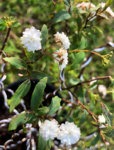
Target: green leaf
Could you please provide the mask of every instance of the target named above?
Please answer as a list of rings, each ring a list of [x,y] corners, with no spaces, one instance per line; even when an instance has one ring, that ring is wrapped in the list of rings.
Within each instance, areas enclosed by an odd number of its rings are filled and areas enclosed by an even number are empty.
[[[85,90],[81,85],[79,88],[78,86],[77,92],[77,96],[84,105],[85,101]]]
[[[75,54],[73,54],[74,60],[73,59],[73,64],[70,65],[71,69],[73,69],[78,66],[81,65],[85,57],[85,53],[81,51],[82,52],[79,52]]]
[[[70,7],[70,0],[64,0],[64,4],[69,7]]]
[[[112,1],[113,0],[107,0],[106,5],[105,3],[105,7],[107,7],[111,5]]]
[[[73,9],[73,8],[71,4],[71,0],[64,0],[64,3],[66,7],[69,7],[67,9],[71,16]]]
[[[6,29],[6,25],[4,20],[2,19],[0,19],[0,31],[2,31]]]
[[[29,114],[25,112],[23,112],[13,117],[10,122],[8,129],[10,132],[10,130],[14,130],[19,126],[17,125],[22,125],[28,122],[30,122],[31,119],[33,121],[32,117],[33,119],[34,117],[34,115],[29,113]]]
[[[5,46],[4,52],[5,52],[11,55],[15,53],[21,53],[21,50],[17,49],[17,48],[13,41],[12,40],[8,40],[7,43],[6,48]]]
[[[111,5],[112,1],[113,0],[107,0],[107,2],[106,2],[104,7],[103,10],[104,11]]]
[[[29,92],[31,85],[31,84],[30,80],[27,80],[23,82],[18,88],[12,97],[11,96],[10,103],[10,111],[11,113],[14,109],[20,102],[23,97],[27,95],[26,94]]]
[[[36,58],[36,54],[31,51],[29,51],[26,49],[24,49],[26,57],[27,57],[29,61],[33,61],[34,62]]]
[[[114,138],[114,129],[111,129],[105,133],[105,135],[111,138]]]
[[[41,104],[43,100],[44,89],[45,89],[47,81],[47,77],[46,77],[42,79],[37,83],[37,86],[36,84],[35,88],[32,94],[31,103],[31,108],[32,110],[36,110]]]
[[[53,114],[58,110],[60,106],[61,98],[60,98],[57,96],[55,96],[52,100],[51,104],[50,105],[50,109],[48,114],[49,116]]]
[[[80,126],[85,123],[83,122],[86,122],[87,118],[87,112],[85,111],[83,111],[83,115],[82,113],[79,124]]]
[[[4,20],[2,19],[0,19],[0,25],[3,24],[4,24]]]
[[[104,117],[105,116],[107,122],[111,127],[112,125],[112,116],[108,109],[106,105],[103,104],[102,106],[103,112]]]
[[[60,11],[56,14],[55,15],[52,21],[53,23],[57,23],[62,21],[67,20],[71,17],[69,13],[65,10],[62,10]]]
[[[48,145],[48,141],[44,140],[42,136],[41,136],[39,132],[38,136],[39,134],[38,141],[38,150],[48,150],[47,145]]]
[[[18,69],[22,69],[27,67],[25,63],[23,62],[24,61],[16,57],[5,57],[4,60],[8,62],[12,65],[16,67]]]
[[[15,130],[16,129],[18,125],[26,123],[26,113],[24,113],[26,112],[22,113],[13,117],[9,125],[8,130],[10,131],[11,130]]]
[[[86,47],[86,43],[87,43],[86,39],[82,36],[81,41],[79,43],[79,47],[76,49],[85,49]]]
[[[95,103],[99,97],[99,95],[95,94],[93,94],[90,90],[89,94],[91,102],[92,103],[95,105]],[[93,85],[93,87],[94,87],[94,86]]]
[[[97,26],[93,26],[93,27],[95,34],[98,34],[103,35],[103,32],[101,28]]]
[[[36,112],[39,116],[44,116],[49,112],[49,108],[44,106],[45,107],[38,108]]]
[[[49,75],[39,71],[40,72],[36,71],[32,71],[30,72],[30,76],[32,76],[34,78],[36,78],[40,80],[41,79],[45,77],[48,77],[48,81],[51,82],[53,78],[54,77],[50,76]]]
[[[90,146],[93,146],[97,144],[100,138],[100,133],[98,133],[98,134],[95,138],[91,143]]]
[[[16,27],[20,26],[20,24],[16,19],[12,25],[13,28],[18,28]]]
[[[41,31],[42,35],[41,34],[42,41],[41,39],[42,46],[45,50],[47,40],[48,38],[48,30],[46,25],[44,24]]]

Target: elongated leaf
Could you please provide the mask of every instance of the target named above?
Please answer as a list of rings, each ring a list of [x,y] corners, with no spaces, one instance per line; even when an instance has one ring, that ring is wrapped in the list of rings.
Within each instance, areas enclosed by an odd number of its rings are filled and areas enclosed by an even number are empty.
[[[39,132],[38,136],[39,134],[38,141],[38,150],[47,150],[47,140],[46,142],[40,134]]]
[[[33,122],[34,115],[33,114],[29,114],[25,112],[20,113],[22,114],[17,115],[12,118],[8,128],[9,132],[10,130],[14,130],[19,126],[17,125],[22,125],[28,122],[30,122],[31,119]]]
[[[6,25],[4,20],[2,19],[0,19],[0,31],[2,31],[6,29]]]
[[[72,65],[71,63],[71,67],[70,65],[71,69],[73,69],[78,66],[81,65],[85,57],[85,53],[83,52],[79,52],[74,55],[74,61]]]
[[[18,69],[26,68],[26,64],[20,59],[15,57],[5,57],[4,60],[8,62],[12,65],[16,67]]]
[[[31,84],[30,80],[27,80],[23,82],[18,88],[12,97],[11,96],[10,103],[10,112],[12,112],[16,106],[20,103],[21,99],[22,98],[27,94],[31,86]]]
[[[41,40],[42,46],[45,50],[45,48],[47,39],[48,39],[48,30],[46,25],[44,24],[41,31],[42,35],[41,34],[42,42]]]
[[[40,72],[36,71],[32,71],[31,73],[30,71],[30,75],[34,78],[39,79],[39,80],[45,77],[48,77],[48,80],[49,82],[53,80],[53,78],[54,77],[50,76],[49,75],[39,71]]]
[[[109,6],[110,6],[113,0],[107,0],[106,4],[104,5],[108,7]]]
[[[66,7],[68,7],[67,9],[69,12],[71,16],[73,9],[73,8],[71,4],[71,0],[64,0],[64,5],[65,3]]]
[[[32,94],[31,103],[31,108],[32,110],[36,110],[41,104],[43,100],[44,89],[45,89],[47,81],[47,77],[46,77],[42,79],[37,83],[37,86],[36,84],[35,88]]]
[[[105,133],[105,135],[111,138],[112,136],[114,139],[114,129],[111,129]]]
[[[86,39],[82,36],[81,40],[79,44],[79,47],[76,49],[85,49],[86,47],[86,43],[87,43]]]
[[[90,146],[95,146],[93,145],[97,144],[98,140],[99,142],[100,137],[100,133],[98,133],[98,134],[95,138],[91,143]]]
[[[4,53],[5,52],[12,55],[12,54],[17,53],[21,53],[21,50],[19,48],[18,50],[15,44],[14,44],[12,40],[8,40],[6,48],[4,49]]]
[[[8,131],[9,130],[15,130],[16,129],[18,125],[26,123],[26,118],[25,120],[26,116],[26,113],[24,113],[26,112],[22,113],[13,117],[9,125]]]
[[[54,17],[52,21],[54,22],[52,23],[57,23],[62,21],[67,20],[71,17],[70,14],[65,10],[61,10],[63,11],[59,11]]]
[[[111,127],[112,125],[112,116],[107,107],[105,106],[107,105],[103,105],[102,107],[104,116],[105,116],[107,122]]]
[[[58,110],[60,106],[61,98],[60,98],[57,96],[55,96],[52,100],[51,104],[50,105],[50,109],[48,114],[49,116],[53,114]]]
[[[49,108],[44,106],[45,107],[38,108],[36,112],[39,116],[44,116],[49,112]]]
[[[0,19],[0,25],[2,24],[6,24],[5,23],[3,19]]]
[[[77,91],[77,95],[81,102],[84,104],[85,100],[85,89],[80,86],[81,87],[78,87]]]
[[[64,4],[69,7],[70,7],[70,0],[64,0]]]
[[[104,7],[103,10],[104,11],[111,5],[112,1],[113,0],[107,0],[107,2],[106,2]]]

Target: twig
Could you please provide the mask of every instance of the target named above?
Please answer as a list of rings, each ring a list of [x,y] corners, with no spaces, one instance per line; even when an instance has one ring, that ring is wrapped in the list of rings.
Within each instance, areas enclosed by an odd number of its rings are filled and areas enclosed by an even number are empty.
[[[70,86],[66,88],[62,88],[62,90],[70,90],[71,88],[75,88],[82,85],[83,84],[88,83],[92,81],[98,80],[109,79],[112,77],[110,76],[102,76],[104,77],[99,77],[92,79],[86,81],[80,82],[78,84]],[[59,93],[59,89],[57,90],[52,93],[50,93],[46,95],[46,99],[50,97],[56,96],[55,95],[58,91]],[[66,102],[71,103],[70,101],[66,101]],[[65,101],[65,99],[62,100]]]
[[[80,82],[78,84],[70,86],[66,88],[61,89],[64,90],[68,90],[72,88],[75,88],[82,85],[83,84],[88,83],[92,81],[98,80],[109,79],[112,77],[110,76],[102,76],[104,77],[99,77],[92,79],[86,81]]]
[[[41,59],[43,56],[47,55],[47,51],[54,45],[57,43],[55,42],[49,46],[45,51],[46,52],[42,54],[37,60]]]
[[[94,120],[97,124],[98,122],[98,121],[95,114],[88,109],[85,105],[80,102],[80,101],[79,99],[77,104],[69,102],[69,101],[63,98],[62,99],[63,101],[67,103],[69,103],[73,105],[78,106],[80,105],[83,109],[85,109]],[[99,132],[102,138],[104,143],[106,143],[106,140],[100,128],[98,126]]]
[[[78,105],[79,105],[88,112],[95,121],[97,123],[98,122],[94,113],[89,110],[85,105],[80,102],[80,100],[78,100]]]
[[[12,28],[8,28],[8,33],[7,31],[6,37],[3,43],[0,53],[2,53],[2,51],[3,51],[5,47],[10,33],[11,29]]]
[[[100,54],[94,51],[88,50],[83,49],[85,50],[74,49],[76,50],[71,50],[67,53],[78,52],[82,51],[85,52],[89,52],[98,56],[102,58],[104,57]]]
[[[83,24],[84,24],[83,28],[81,29],[85,29],[87,26],[87,25],[91,18],[95,16],[95,15],[90,18],[91,14],[90,12],[89,14],[86,19],[85,19]]]
[[[77,104],[76,104],[69,101],[63,98],[62,99],[63,101],[70,104],[77,106],[79,106],[79,105],[88,112],[95,121],[96,122],[98,122],[94,113],[89,110],[85,105],[80,102],[80,101],[79,99]]]
[[[78,105],[74,103],[69,101],[70,100],[66,100],[65,98],[62,98],[63,101],[72,105],[73,105],[77,106]]]
[[[95,114],[88,109],[85,105],[80,102],[80,100],[78,100],[78,104],[72,103],[67,100],[63,98],[62,100],[67,103],[69,103],[73,105],[77,106],[81,105],[80,106],[87,111],[94,120],[97,124],[98,122],[98,121]],[[101,136],[104,142],[105,144],[106,142],[106,140],[100,128],[98,128]]]
[[[99,131],[101,136],[104,143],[106,143],[106,140],[100,128],[99,127]]]
[[[85,19],[83,24],[85,25],[82,27],[82,29],[86,29],[89,22],[91,21],[101,14],[103,11],[100,11],[100,7],[94,14],[89,13],[89,14],[86,19]],[[92,15],[92,16],[91,17],[91,15]]]
[[[92,60],[92,56],[94,55],[92,53],[87,57],[87,60],[83,62],[82,67],[79,75],[78,78],[80,78],[84,71],[85,71],[86,67],[91,61],[89,61],[90,59]],[[114,43],[111,42],[109,42],[99,47],[94,49],[93,51],[95,51],[95,52],[100,52],[103,51],[105,48],[107,48],[107,47],[112,47],[113,48],[114,47]],[[88,64],[86,64],[88,62]],[[89,61],[89,62],[88,61]],[[86,65],[85,64],[86,64]]]

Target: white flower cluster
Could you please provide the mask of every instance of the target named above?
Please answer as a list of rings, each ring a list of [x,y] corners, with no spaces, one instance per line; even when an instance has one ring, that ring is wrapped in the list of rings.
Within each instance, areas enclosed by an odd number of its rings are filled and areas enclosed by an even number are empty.
[[[103,114],[101,115],[99,115],[98,118],[99,123],[105,123],[106,119],[105,121],[105,118]]]
[[[114,17],[114,13],[110,7],[106,8],[105,12],[109,15],[109,16]],[[103,8],[105,7],[105,3],[100,3],[100,7]]]
[[[96,8],[97,10],[97,8],[93,3],[89,2],[84,2],[77,4],[77,6],[76,7],[80,9],[82,12],[87,12],[85,11],[89,10],[93,8]],[[108,7],[108,9],[107,7],[105,11],[106,13],[106,14],[112,17],[114,17],[114,13],[110,7]],[[104,8],[106,3],[101,3],[98,5],[100,8]],[[105,18],[108,19],[107,16],[104,15],[104,12],[100,14],[100,16]]]
[[[55,36],[55,40],[57,45],[60,46],[60,49],[56,51],[53,55],[55,59],[55,62],[59,64],[60,71],[61,70],[63,70],[66,66],[68,63],[68,54],[67,50],[70,46],[70,42],[68,38],[64,33],[65,32],[60,33],[58,32],[53,36]]]
[[[60,49],[55,53],[53,55],[55,59],[55,62],[59,64],[60,71],[61,70],[63,70],[66,66],[68,63],[68,55],[67,50],[70,46],[70,42],[68,38],[64,33],[65,32],[60,33],[58,32],[53,36],[55,37],[55,41],[58,46],[60,46]],[[33,26],[30,28],[26,28],[24,32],[23,31],[23,36],[21,38],[21,43],[22,43],[24,48],[28,48],[26,49],[30,52],[31,51],[33,52],[41,49],[42,45],[41,47],[41,37],[40,39],[41,34],[40,30],[38,30],[34,27]]]
[[[65,32],[60,33],[58,32],[53,36],[55,36],[55,40],[57,44],[65,49],[68,49],[70,46],[70,42],[68,38],[64,33]]]
[[[74,144],[79,141],[80,137],[80,130],[74,123],[66,122],[64,123],[66,124],[63,124],[59,125],[57,121],[53,119],[54,120],[48,121],[50,120],[45,120],[44,123],[41,123],[40,128],[40,134],[47,142],[47,140],[56,138],[60,140],[62,145],[70,146],[70,145]]]
[[[23,31],[23,36],[21,38],[21,43],[22,43],[24,48],[27,48],[28,51],[32,51],[33,52],[41,49],[41,37],[40,39],[41,34],[40,30],[38,30],[34,27],[33,26],[30,28],[26,28],[24,32]]]
[[[84,11],[88,9],[95,8],[95,5],[93,3],[87,2],[83,2],[76,5],[78,6],[75,7],[79,8]]]
[[[60,33],[58,32],[54,35],[56,43],[59,47],[60,45],[60,49],[55,53],[53,55],[55,59],[55,62],[59,64],[60,71],[61,70],[63,70],[66,66],[68,63],[68,55],[67,50],[70,46],[70,42],[68,38],[64,33],[65,32]],[[41,40],[40,35],[41,37],[41,32],[34,27],[33,26],[30,28],[26,28],[24,32],[23,31],[23,36],[21,38],[21,43],[22,43],[24,48],[28,48],[26,49],[30,52],[31,51],[33,52],[41,49]]]
[[[57,138],[62,141],[60,142],[64,145],[68,146],[74,144],[78,141],[79,141],[80,137],[80,130],[74,123],[66,122],[64,123],[66,124],[61,124],[60,129],[60,130],[59,134]]]
[[[60,71],[61,70],[63,70],[66,66],[68,63],[68,54],[66,50],[62,48],[58,50],[57,50],[53,55],[55,59],[55,62],[59,64]]]
[[[53,119],[54,120],[48,121],[50,120],[45,120],[44,123],[41,123],[40,128],[40,133],[43,138],[47,141],[47,140],[52,139],[52,140],[56,137],[58,136],[59,130],[59,126],[57,121]]]
[[[99,85],[98,88],[99,94],[100,92],[103,96],[104,98],[107,94],[107,90],[105,86],[103,85]]]

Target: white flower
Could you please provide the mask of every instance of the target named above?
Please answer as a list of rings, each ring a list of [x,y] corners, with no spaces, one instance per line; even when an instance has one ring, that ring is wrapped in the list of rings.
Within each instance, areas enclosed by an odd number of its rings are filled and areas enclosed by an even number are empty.
[[[39,132],[40,130],[40,134],[46,141],[50,139],[52,140],[56,137],[58,136],[59,131],[59,127],[58,122],[54,119],[50,121],[49,120],[45,120],[44,123],[41,123],[40,128]]]
[[[69,38],[63,33],[65,32],[60,33],[58,32],[53,36],[55,36],[55,40],[59,46],[64,47],[62,48],[68,49],[70,47],[70,43]]]
[[[106,119],[105,121],[105,118],[103,114],[101,115],[99,115],[98,118],[99,123],[105,123]]]
[[[110,7],[106,8],[105,12],[109,15],[109,16],[114,17],[114,13]],[[100,7],[103,8],[105,7],[105,3],[100,3]]]
[[[21,38],[21,43],[22,43],[24,48],[27,48],[28,51],[33,51],[33,52],[41,49],[41,37],[40,39],[41,34],[40,30],[38,30],[34,27],[33,26],[30,28],[26,28],[24,32],[23,31],[23,36]]]
[[[104,98],[107,94],[107,90],[105,86],[103,85],[99,85],[98,87],[98,91],[103,95]]]
[[[60,142],[64,145],[69,146],[76,143],[80,138],[80,130],[74,123],[66,122],[64,123],[66,124],[61,124],[60,129],[60,130],[59,134],[57,138],[62,141]]]
[[[62,49],[56,50],[58,51],[53,54],[53,55],[55,59],[55,62],[59,64],[60,71],[61,70],[63,70],[66,66],[68,63],[68,55],[67,50],[63,49],[65,48],[60,48]]]
[[[76,7],[81,9],[84,10],[88,9],[95,8],[95,5],[93,3],[87,2],[83,2],[78,4],[77,5]]]

